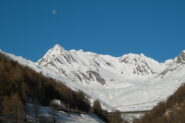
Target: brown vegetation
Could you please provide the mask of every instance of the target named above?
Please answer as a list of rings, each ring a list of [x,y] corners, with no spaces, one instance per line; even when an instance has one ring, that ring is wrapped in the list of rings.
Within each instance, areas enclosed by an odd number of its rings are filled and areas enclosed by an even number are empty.
[[[39,112],[39,105],[48,106],[52,99],[57,99],[61,100],[65,104],[72,110],[83,112],[87,112],[92,111],[106,122],[114,123],[120,123],[121,121],[119,112],[112,115],[107,112],[107,111],[102,109],[100,104],[98,100],[94,102],[93,108],[90,107],[90,103],[85,94],[81,91],[76,92],[72,90],[68,87],[60,82],[58,82],[51,78],[46,77],[40,73],[38,73],[31,69],[18,63],[2,53],[0,53],[0,122],[8,123],[9,122],[13,122],[17,123],[26,122],[25,110],[24,108],[26,103],[28,102],[33,104],[33,109],[35,121],[36,122],[40,121]],[[42,118],[41,119],[46,123],[46,119]],[[114,122],[115,118],[118,119]]]
[[[95,100],[93,104],[93,112],[99,117],[106,122],[108,122],[108,112],[107,111],[102,109],[100,102],[97,100]]]
[[[112,113],[105,111],[107,110],[103,110],[99,101],[97,100],[95,100],[93,106],[93,112],[100,118],[104,121],[110,123],[125,123],[127,122],[123,120],[121,116],[121,113],[117,111],[115,112],[110,112]]]
[[[113,112],[109,118],[109,123],[127,123],[127,121],[123,120],[122,116],[121,118],[121,113],[117,111],[115,112]]]
[[[2,113],[3,119],[4,117],[4,122],[9,123],[9,122],[12,123],[10,122],[17,123],[23,123],[24,121],[24,108],[22,103],[17,93],[13,94],[11,94],[11,95],[4,98],[2,104],[3,108]]]
[[[0,53],[0,116],[4,115],[7,117],[11,117],[6,115],[8,114],[12,114],[10,112],[15,108],[13,104],[15,104],[21,108],[19,108],[21,111],[23,106],[24,108],[25,103],[28,102],[32,103],[37,102],[41,105],[49,105],[49,102],[53,99],[59,99],[63,101],[64,103],[68,104],[70,108],[75,109],[77,109],[84,112],[89,112],[90,110],[90,106],[89,102],[84,93],[80,91],[76,92],[72,90],[63,84],[53,79],[45,77],[40,73],[38,73],[31,69],[27,67],[23,66],[12,60],[7,56],[6,56],[2,53]],[[17,104],[15,102],[16,100]]]
[[[185,85],[182,85],[182,86],[178,88],[176,92],[168,98],[166,102],[161,102],[156,106],[149,112],[145,114],[142,118],[135,120],[134,123],[185,123]]]

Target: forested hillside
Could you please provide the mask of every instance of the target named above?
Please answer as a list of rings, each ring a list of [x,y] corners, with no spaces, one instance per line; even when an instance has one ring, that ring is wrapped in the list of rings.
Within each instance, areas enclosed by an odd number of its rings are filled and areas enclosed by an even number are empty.
[[[27,122],[27,118],[26,116],[27,112],[25,107],[27,103],[35,104],[45,106],[49,106],[51,100],[56,99],[62,100],[62,101],[69,109],[73,109],[78,111],[81,112],[86,113],[90,112],[94,113],[106,122],[114,123],[116,117],[118,123],[122,122],[122,119],[120,118],[120,114],[117,112],[110,114],[105,110],[102,109],[100,104],[97,100],[91,108],[90,103],[86,96],[82,91],[78,91],[78,92],[72,90],[65,85],[60,82],[57,82],[56,80],[43,76],[42,73],[38,73],[31,69],[25,66],[23,66],[18,63],[2,53],[0,53],[0,122],[6,123],[11,122],[19,123],[23,122]]]
[[[161,102],[156,106],[149,112],[147,113],[141,118],[135,121],[134,123],[185,123],[185,84],[182,85],[182,86],[178,88],[176,92],[168,98],[165,102]]]
[[[50,78],[48,78],[44,77],[41,73],[37,73],[29,68],[27,67],[22,66],[16,62],[12,60],[6,56],[4,54],[0,53],[0,107],[0,115],[2,115],[8,119],[10,114],[13,116],[17,117],[18,114],[14,114],[14,113],[18,113],[22,114],[24,111],[24,107],[26,102],[34,103],[38,103],[39,105],[43,105],[48,106],[51,100],[54,99],[59,99],[63,101],[69,107],[73,109],[76,109],[85,112],[89,112],[91,107],[90,106],[89,102],[84,93],[80,91],[76,92],[72,90],[63,84],[56,81]],[[16,112],[17,109],[20,112]]]

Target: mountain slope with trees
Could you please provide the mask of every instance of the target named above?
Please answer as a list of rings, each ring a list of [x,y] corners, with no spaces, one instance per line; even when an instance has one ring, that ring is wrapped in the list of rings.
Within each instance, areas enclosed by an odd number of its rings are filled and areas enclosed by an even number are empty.
[[[38,109],[39,105],[44,106],[49,106],[51,100],[56,99],[62,100],[62,101],[69,109],[79,111],[77,112],[87,113],[91,112],[97,114],[100,118],[106,122],[111,122],[110,118],[115,116],[114,115],[108,115],[108,112],[106,110],[102,110],[100,104],[98,105],[100,106],[95,109],[100,108],[99,112],[97,113],[93,107],[91,107],[90,103],[87,96],[81,91],[75,91],[71,89],[65,85],[51,78],[46,77],[40,73],[36,72],[30,68],[19,64],[18,62],[13,60],[8,56],[2,53],[0,53],[0,107],[0,122],[6,123],[13,122],[18,123],[27,122],[26,111],[26,104],[29,103],[33,104],[34,115],[36,120],[38,117]],[[99,114],[103,114],[104,115],[99,115]],[[116,116],[119,117],[117,114]]]
[[[173,95],[169,96],[167,100],[163,102],[161,102],[150,111],[147,113],[141,118],[134,121],[134,123],[184,123],[185,121],[185,84],[183,84],[183,85],[179,87]]]
[[[90,112],[91,108],[90,104],[85,94],[81,91],[76,92],[72,90],[63,84],[58,82],[54,79],[48,78],[39,73],[38,73],[27,67],[19,64],[8,57],[1,53],[0,54],[0,107],[0,115],[3,116],[3,120],[7,122],[11,122],[12,120],[16,120],[16,122],[22,122],[22,120],[25,120],[24,115],[23,115],[25,112],[24,108],[26,103],[33,103],[37,102],[39,105],[48,106],[51,100],[54,99],[59,99],[63,101],[67,106],[68,104],[70,108],[85,112]]]

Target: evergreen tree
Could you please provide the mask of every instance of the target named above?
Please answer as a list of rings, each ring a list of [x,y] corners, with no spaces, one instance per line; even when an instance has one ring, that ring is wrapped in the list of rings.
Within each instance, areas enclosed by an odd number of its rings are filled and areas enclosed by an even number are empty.
[[[97,100],[95,100],[93,104],[93,112],[96,114],[100,114],[102,110],[100,102]]]

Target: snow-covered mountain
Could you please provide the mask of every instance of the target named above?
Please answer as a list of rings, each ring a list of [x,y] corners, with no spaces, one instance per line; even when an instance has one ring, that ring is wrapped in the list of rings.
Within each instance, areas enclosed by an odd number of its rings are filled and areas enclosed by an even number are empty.
[[[34,63],[21,57],[13,56],[15,55],[4,53],[9,56],[13,59],[24,65],[28,66],[32,68],[38,72],[42,72],[46,76],[54,78],[65,84],[75,90],[81,90],[91,97],[91,101],[99,99],[104,107],[110,110],[117,109],[123,111],[127,111],[146,110],[150,109],[154,106],[160,101],[165,99],[175,91],[181,84],[185,82],[185,50],[180,55],[173,59],[165,61],[164,63],[160,63],[155,60],[145,56],[142,54],[127,54],[120,57],[114,57],[107,55],[101,55],[89,52],[85,52],[82,50],[71,50],[67,51],[59,45],[56,45],[46,53],[38,62]]]
[[[77,50],[73,50],[67,51],[59,45],[56,45],[46,53],[43,58],[41,58],[38,62],[39,65],[45,66],[55,71],[59,72],[67,78],[73,81],[79,81],[85,83],[91,84],[93,83],[97,83],[97,82],[103,85],[107,85],[111,84],[111,85],[119,81],[127,79],[129,80],[133,80],[137,79],[142,80],[149,78],[156,75],[164,70],[166,66],[152,59],[147,57],[142,54],[138,55],[139,54],[130,54],[124,55],[121,57],[114,57],[107,55],[101,55],[89,52],[85,52],[81,50],[75,51]]]

